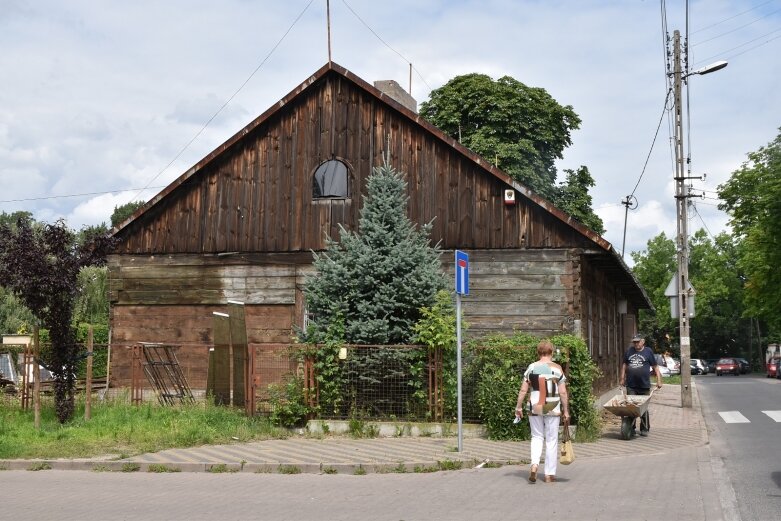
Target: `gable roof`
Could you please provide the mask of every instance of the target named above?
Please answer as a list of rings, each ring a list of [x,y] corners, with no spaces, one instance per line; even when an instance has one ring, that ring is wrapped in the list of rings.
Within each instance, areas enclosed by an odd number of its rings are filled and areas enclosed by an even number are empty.
[[[328,74],[335,74],[350,82],[368,95],[375,98],[412,121],[436,139],[450,147],[462,157],[472,162],[482,170],[513,189],[595,245],[595,249],[587,251],[592,262],[596,262],[602,271],[608,274],[627,295],[641,307],[653,308],[650,300],[634,275],[610,243],[602,237],[524,185],[513,179],[506,173],[491,163],[467,148],[420,116],[345,68],[333,62],[328,62],[293,90],[199,161],[167,186],[112,231],[113,235],[119,235],[132,223],[148,210],[157,205],[173,192],[253,131],[281,111],[291,102]]]

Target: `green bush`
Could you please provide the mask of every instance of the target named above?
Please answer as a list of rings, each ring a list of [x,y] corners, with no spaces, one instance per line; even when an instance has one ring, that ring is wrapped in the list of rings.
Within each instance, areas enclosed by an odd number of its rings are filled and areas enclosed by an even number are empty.
[[[482,339],[478,344],[469,348],[474,358],[469,365],[469,372],[477,377],[476,397],[481,419],[491,439],[512,440],[527,440],[530,436],[530,428],[526,415],[520,424],[514,424],[513,421],[518,392],[522,382],[522,375],[528,365],[537,359],[536,348],[539,339],[530,335],[518,332],[512,336],[495,335]]]
[[[572,425],[577,425],[576,436],[576,441],[593,441],[601,434],[601,426],[600,417],[595,406],[596,398],[593,394],[593,382],[602,374],[591,357],[586,344],[584,340],[573,335],[559,335],[549,338],[560,354],[560,363],[567,364],[569,404]]]
[[[522,382],[522,376],[529,364],[537,360],[536,346],[541,339],[525,333],[518,332],[511,336],[496,335],[480,340],[472,348],[475,358],[468,371],[477,374],[477,387],[476,398],[479,406],[481,418],[491,439],[505,439],[526,440],[531,436],[527,416],[518,424],[512,423],[518,392]],[[599,371],[589,354],[584,340],[572,335],[558,335],[549,339],[555,347],[554,360],[565,368],[568,378],[569,406],[572,424],[578,426],[576,433],[578,441],[592,441],[599,435],[601,426],[598,413],[594,405],[595,398],[592,393],[593,380],[599,376]]]
[[[297,377],[289,378],[284,384],[272,384],[268,386],[269,400],[271,407],[271,411],[269,418],[273,424],[285,427],[302,427],[306,422],[307,416],[310,412],[309,408],[306,404],[303,387],[303,381]]]

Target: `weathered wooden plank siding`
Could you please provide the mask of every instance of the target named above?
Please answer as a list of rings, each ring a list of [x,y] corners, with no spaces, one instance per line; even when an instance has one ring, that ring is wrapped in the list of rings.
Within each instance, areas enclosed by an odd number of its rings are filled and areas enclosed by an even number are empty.
[[[465,321],[469,323],[468,335],[474,337],[496,332],[510,332],[520,330],[543,336],[559,332],[574,320],[570,313],[568,294],[572,291],[566,284],[571,280],[569,250],[491,250],[469,251],[469,276],[470,294],[462,299],[462,307]],[[442,261],[449,275],[454,276],[454,260],[449,252]]]
[[[581,258],[581,282],[582,292],[581,297],[583,306],[582,317],[582,326],[584,333],[584,338],[588,343],[591,355],[602,372],[602,376],[594,384],[595,392],[605,391],[612,387],[618,380],[620,372],[621,360],[625,347],[624,340],[625,336],[618,304],[621,297],[611,282],[602,271],[594,268],[587,258]]]
[[[583,246],[588,240],[520,194],[516,205],[503,205],[503,191],[508,185],[483,171],[481,167],[404,116],[338,75],[327,75],[282,111],[274,114],[186,182],[121,232],[121,253],[212,253],[242,251],[274,252],[323,250],[325,234],[338,238],[339,223],[352,230],[358,223],[361,201],[372,167],[381,164],[383,152],[389,147],[392,165],[406,174],[410,197],[408,214],[417,223],[435,222],[432,239],[446,248],[529,248]],[[312,201],[312,176],[319,162],[338,157],[350,165],[350,198]]]

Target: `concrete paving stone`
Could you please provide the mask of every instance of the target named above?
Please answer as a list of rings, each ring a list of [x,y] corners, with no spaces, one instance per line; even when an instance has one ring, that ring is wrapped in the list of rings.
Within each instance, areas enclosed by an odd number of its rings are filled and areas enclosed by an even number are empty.
[[[92,470],[97,467],[118,471],[127,463],[140,465],[140,471],[145,472],[153,464],[175,467],[183,472],[203,472],[216,465],[236,466],[242,472],[277,472],[280,466],[295,466],[303,472],[321,473],[324,467],[334,468],[340,473],[352,473],[358,468],[371,472],[387,472],[401,465],[410,471],[418,467],[431,467],[445,461],[462,461],[465,468],[486,461],[504,464],[511,463],[527,464],[530,457],[529,442],[499,441],[476,438],[463,438],[463,452],[456,452],[457,441],[455,437],[403,437],[355,439],[344,437],[310,438],[294,436],[286,439],[171,449],[119,459],[114,455],[76,460],[0,460],[0,468],[23,470],[36,463],[45,463],[55,469]],[[624,440],[620,438],[620,425],[616,422],[607,425],[602,437],[594,443],[575,443],[575,453],[579,460],[662,454],[679,448],[704,446],[707,442],[707,432],[700,408],[697,393],[693,393],[694,406],[690,409],[682,409],[679,386],[669,385],[654,394],[649,405],[651,429],[649,437]],[[602,396],[603,402],[619,392],[616,388]]]

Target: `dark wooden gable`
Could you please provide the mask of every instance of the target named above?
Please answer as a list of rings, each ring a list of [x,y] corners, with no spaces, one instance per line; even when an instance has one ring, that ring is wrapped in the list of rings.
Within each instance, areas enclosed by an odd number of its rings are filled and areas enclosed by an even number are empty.
[[[404,172],[409,186],[409,216],[418,223],[433,221],[432,239],[446,249],[461,248],[477,249],[590,247],[609,248],[609,243],[545,201],[408,110],[336,64],[328,65],[176,180],[141,209],[115,233],[121,240],[118,253],[139,254],[249,252],[293,252],[323,249],[325,236],[338,237],[338,224],[352,230],[357,224],[362,196],[371,168],[381,163],[383,152],[389,148],[393,167]],[[351,196],[345,199],[312,199],[312,176],[319,163],[332,158],[342,159],[350,168]],[[517,203],[505,206],[502,192],[507,188],[517,189]]]

